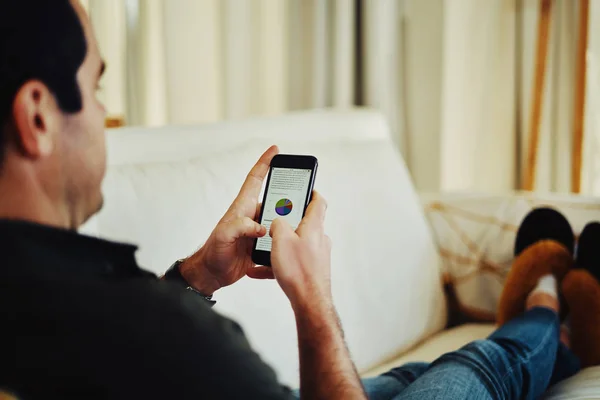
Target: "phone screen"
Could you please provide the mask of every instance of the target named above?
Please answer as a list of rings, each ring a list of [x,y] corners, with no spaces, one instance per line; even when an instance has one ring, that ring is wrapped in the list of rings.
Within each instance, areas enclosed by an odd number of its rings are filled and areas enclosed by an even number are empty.
[[[267,251],[271,251],[272,240],[269,234],[270,227],[273,220],[277,218],[285,218],[295,231],[303,216],[304,210],[306,204],[312,169],[306,169],[287,168],[277,167],[272,167],[271,174],[264,201],[264,210],[260,223],[267,228],[267,234],[263,237],[258,239],[256,245],[256,250]]]

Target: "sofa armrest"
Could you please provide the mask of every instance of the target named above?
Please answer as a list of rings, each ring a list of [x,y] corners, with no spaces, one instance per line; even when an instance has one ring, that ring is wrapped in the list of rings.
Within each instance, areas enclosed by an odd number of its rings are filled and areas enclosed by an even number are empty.
[[[420,196],[433,236],[442,259],[443,276],[447,285],[451,287],[454,299],[450,298],[449,302],[459,308],[459,313],[464,314],[471,320],[493,321],[504,281],[513,261],[513,247],[518,226],[526,214],[535,207],[548,206],[558,209],[569,219],[577,235],[589,220],[600,219],[600,198],[596,198],[565,194],[545,194],[526,192],[516,192],[503,194],[463,193],[425,193]]]

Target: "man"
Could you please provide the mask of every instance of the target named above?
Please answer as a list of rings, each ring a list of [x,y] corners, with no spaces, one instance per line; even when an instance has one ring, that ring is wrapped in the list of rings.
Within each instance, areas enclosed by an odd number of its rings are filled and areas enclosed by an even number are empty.
[[[323,231],[326,203],[317,193],[296,233],[282,219],[273,223],[273,268],[255,268],[249,259],[250,239],[265,235],[265,228],[254,221],[258,195],[276,146],[269,149],[251,171],[238,196],[203,247],[166,275],[178,283],[160,282],[135,266],[134,247],[79,236],[74,231],[102,206],[101,183],[105,172],[104,107],[95,96],[104,67],[88,17],[79,2],[35,0],[3,2],[0,13],[0,96],[2,162],[0,173],[0,243],[3,258],[0,276],[0,307],[5,323],[3,336],[11,342],[2,342],[0,385],[26,398],[64,396],[87,397],[170,398],[284,398],[290,393],[278,384],[274,374],[251,349],[238,326],[211,311],[210,304],[195,292],[180,289],[178,273],[203,297],[248,275],[254,278],[276,278],[297,314],[303,394],[311,398],[334,397],[361,398],[364,392],[348,354],[331,297],[329,278],[330,241]]]
[[[102,206],[101,183],[105,171],[104,108],[95,95],[104,67],[90,24],[81,6],[74,0],[17,0],[2,3],[0,13],[0,296],[0,388],[20,398],[169,398],[244,398],[277,399],[297,396],[279,384],[274,373],[251,349],[239,326],[211,311],[210,296],[221,287],[233,284],[245,275],[258,279],[275,278],[291,303],[297,321],[302,398],[361,399],[367,397],[348,353],[332,299],[330,284],[330,241],[322,229],[327,203],[316,193],[297,231],[279,219],[272,224],[272,268],[255,267],[250,260],[251,239],[265,235],[265,229],[256,223],[257,198],[276,147],[269,148],[250,172],[239,194],[201,249],[187,259],[174,264],[162,281],[137,267],[134,256],[135,247],[78,235],[75,230]],[[530,268],[530,261],[521,261],[524,274],[514,273],[517,288],[522,275],[539,284],[527,298],[527,314],[506,318],[506,324],[487,340],[473,343],[430,364],[408,364],[365,382],[366,391],[373,398],[435,399],[440,398],[535,398],[551,383],[573,374],[578,368],[575,356],[559,343],[558,297],[555,280],[547,268]],[[565,261],[555,268],[565,274],[572,251],[558,241],[548,246]],[[526,244],[534,251],[548,245],[536,241],[554,236],[537,236]],[[526,309],[509,295],[510,309]],[[529,257],[534,264],[543,258]],[[534,276],[529,271],[546,271]]]

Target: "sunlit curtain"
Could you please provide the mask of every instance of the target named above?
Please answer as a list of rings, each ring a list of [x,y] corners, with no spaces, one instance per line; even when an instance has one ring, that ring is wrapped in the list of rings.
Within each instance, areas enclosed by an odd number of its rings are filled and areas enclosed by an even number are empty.
[[[462,0],[444,2],[444,24],[441,122],[440,127],[441,171],[440,188],[451,190],[470,190],[501,191],[520,188],[529,144],[530,111],[534,78],[538,20],[540,8],[540,0]],[[540,133],[535,191],[569,192],[571,188],[575,69],[578,28],[579,1],[553,1]],[[600,130],[598,101],[600,71],[598,61],[600,54],[600,33],[596,28],[600,20],[600,2],[591,1],[589,32],[585,136],[582,189],[585,194],[600,193]],[[410,96],[407,101],[414,102]]]
[[[576,54],[578,42],[579,10],[580,1],[553,1],[548,52],[538,155],[536,190],[558,192],[569,192],[571,188],[571,177],[573,142],[574,97],[576,77]],[[584,156],[582,168],[582,193],[600,195],[600,130],[598,100],[600,71],[597,60],[600,55],[600,33],[597,29],[600,19],[600,2],[592,0],[590,4],[588,41],[586,107],[583,152]],[[519,0],[519,16],[517,59],[517,72],[519,87],[517,99],[520,168],[525,166],[530,119],[531,93],[533,85],[534,57],[537,40],[537,27],[539,12],[539,0]]]
[[[125,115],[128,125],[160,125],[170,123],[202,123],[260,115],[273,115],[295,110],[329,107],[345,108],[355,105],[372,105],[382,109],[388,117],[395,141],[409,162],[423,163],[419,156],[411,157],[410,153],[422,146],[424,135],[412,141],[407,140],[406,112],[420,112],[406,109],[405,91],[411,89],[420,97],[434,98],[432,91],[408,85],[403,62],[405,48],[405,1],[389,0],[371,1],[359,0],[89,0],[84,3],[89,11],[102,50],[109,64],[102,95],[111,115]],[[416,45],[420,36],[429,37],[428,31],[415,24],[412,44],[417,54],[423,54]],[[427,7],[412,0],[414,12],[426,23]],[[439,31],[435,38],[441,38],[440,22],[428,24]],[[438,127],[424,122],[423,127],[433,133]],[[363,47],[365,54],[357,54],[357,49]],[[415,74],[421,74],[419,67],[414,67]],[[414,118],[418,127],[422,118]]]
[[[578,1],[556,1],[552,4],[550,27],[550,36],[548,40],[548,56],[546,66],[546,75],[540,129],[540,137],[535,190],[569,192],[571,188],[571,165],[573,145],[573,131],[575,66],[578,28],[577,30]],[[520,0],[519,41],[517,59],[517,75],[520,80],[519,90],[517,94],[519,146],[519,157],[521,172],[525,167],[529,137],[531,100],[535,66],[535,57],[537,42],[537,27],[539,15],[539,1]]]
[[[585,130],[584,153],[584,162],[582,188],[585,192],[600,197],[600,32],[597,27],[600,27],[600,2],[593,0],[590,3],[589,36],[587,58],[587,77]]]
[[[515,96],[515,28],[516,6],[514,1],[498,0],[462,0],[444,2],[443,39],[440,51],[443,53],[441,87],[440,156],[441,168],[440,187],[445,190],[469,190],[506,191],[515,188],[516,167]]]
[[[103,52],[109,64],[102,95],[111,115],[124,115],[128,125],[153,125],[211,122],[314,108],[365,105],[381,109],[390,123],[393,139],[409,166],[417,188],[424,191],[443,190],[505,191],[519,188],[528,142],[529,111],[533,80],[539,0],[141,0],[85,0]],[[569,191],[570,177],[574,71],[578,1],[554,1],[539,152],[537,190]],[[590,29],[586,134],[583,187],[589,193],[600,190],[600,124],[596,122],[597,94],[600,90],[598,33]],[[599,26],[600,3],[593,0],[590,27]]]
[[[110,64],[111,73],[106,77],[104,94],[110,113],[124,113],[129,124],[158,125],[168,123],[194,123],[281,113],[288,110],[330,106],[350,106],[354,100],[355,0],[324,1],[232,0],[89,0],[89,10],[103,51]]]

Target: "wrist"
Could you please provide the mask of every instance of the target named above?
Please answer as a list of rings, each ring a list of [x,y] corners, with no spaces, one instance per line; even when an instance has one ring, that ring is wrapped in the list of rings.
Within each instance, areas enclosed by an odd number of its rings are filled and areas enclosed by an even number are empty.
[[[183,260],[179,266],[179,270],[181,275],[188,283],[192,288],[206,296],[210,296],[221,287],[218,281],[209,271],[206,265],[203,249],[202,247],[199,251],[190,257]]]
[[[330,283],[328,279],[314,279],[304,276],[297,276],[293,279],[288,279],[287,284],[281,284],[282,288],[289,300],[294,310],[298,309],[300,311],[313,308],[327,308],[333,306],[333,300]]]
[[[299,302],[292,305],[299,334],[302,332],[306,333],[307,331],[314,332],[315,329],[318,329],[321,335],[327,335],[327,332],[336,332],[340,326],[339,318],[336,310],[333,304],[333,300],[328,300],[308,302]]]
[[[330,293],[324,295],[314,294],[314,293],[310,295],[306,294],[299,296],[290,297],[290,302],[293,310],[296,316],[309,314],[326,315],[330,314],[332,311],[335,312],[335,308],[333,303],[333,299]]]

